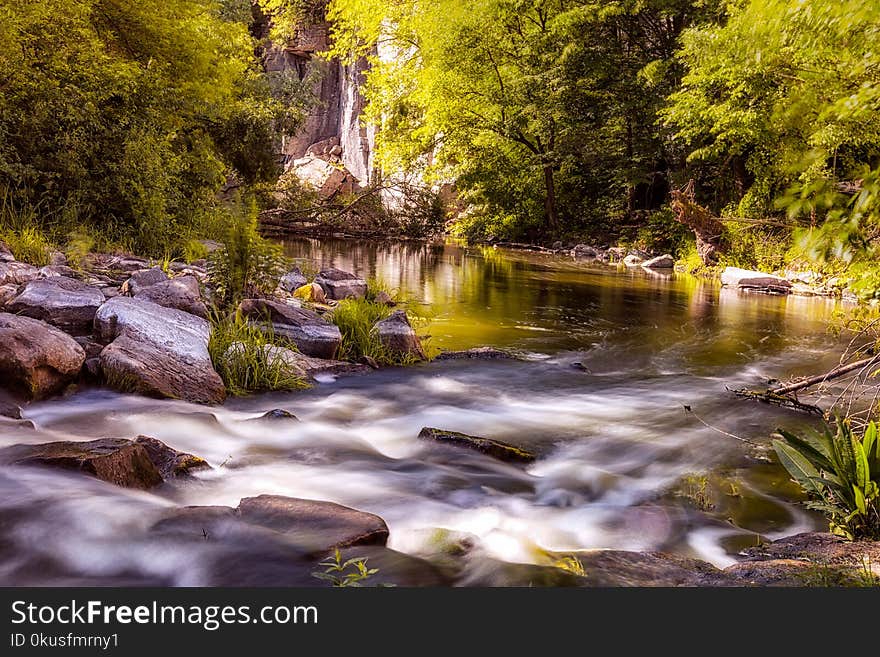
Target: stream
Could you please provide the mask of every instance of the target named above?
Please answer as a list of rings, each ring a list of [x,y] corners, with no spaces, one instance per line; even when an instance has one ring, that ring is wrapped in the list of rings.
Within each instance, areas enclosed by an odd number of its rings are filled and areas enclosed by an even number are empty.
[[[309,391],[232,399],[219,409],[90,390],[27,406],[22,414],[35,428],[11,421],[0,421],[0,445],[145,434],[207,459],[214,468],[148,492],[121,489],[81,475],[23,467],[0,467],[0,582],[6,585],[205,585],[220,557],[230,569],[249,567],[207,543],[151,534],[149,527],[171,507],[186,505],[237,505],[241,498],[266,493],[333,501],[380,515],[390,527],[389,548],[429,559],[464,541],[485,561],[547,565],[561,554],[599,548],[670,551],[729,566],[740,550],[759,541],[824,527],[821,518],[802,509],[797,491],[766,453],[699,422],[766,446],[775,426],[800,431],[813,421],[802,414],[736,398],[724,388],[766,386],[768,379],[817,372],[837,358],[826,325],[838,302],[829,299],[742,294],[684,274],[654,274],[544,254],[454,244],[392,243],[299,239],[286,242],[287,253],[312,269],[333,266],[385,281],[425,316],[418,329],[434,352],[488,345],[516,350],[524,360],[447,361],[322,381]],[[421,427],[435,427],[503,440],[535,451],[540,458],[528,467],[502,463],[472,451],[417,440]],[[291,411],[301,422],[265,424],[249,422],[274,407]]]

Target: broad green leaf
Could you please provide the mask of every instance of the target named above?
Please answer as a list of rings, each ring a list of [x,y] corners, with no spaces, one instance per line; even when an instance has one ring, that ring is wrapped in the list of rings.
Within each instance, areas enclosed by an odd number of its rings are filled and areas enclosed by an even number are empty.
[[[807,491],[815,494],[821,496],[821,491],[814,480],[819,478],[819,473],[813,465],[799,451],[782,441],[778,440],[774,440],[772,444],[779,459],[782,464],[793,478]]]

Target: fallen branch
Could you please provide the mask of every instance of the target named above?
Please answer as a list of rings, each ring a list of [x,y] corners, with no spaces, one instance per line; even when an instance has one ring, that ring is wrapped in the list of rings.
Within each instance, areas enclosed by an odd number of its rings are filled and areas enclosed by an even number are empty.
[[[879,361],[880,361],[880,354],[844,365],[839,365],[825,374],[809,377],[800,381],[768,391],[768,393],[780,396],[784,396],[811,386],[826,382],[859,369],[865,368]]]

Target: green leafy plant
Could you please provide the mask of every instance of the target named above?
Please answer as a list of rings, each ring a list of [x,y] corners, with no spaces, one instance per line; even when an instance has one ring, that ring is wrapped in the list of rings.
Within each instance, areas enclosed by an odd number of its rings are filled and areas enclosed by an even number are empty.
[[[230,395],[239,396],[262,391],[287,391],[308,388],[308,383],[302,371],[286,357],[285,352],[275,346],[275,338],[271,330],[271,324],[264,329],[251,324],[238,313],[223,315],[215,310],[211,318],[212,329],[208,347],[214,367],[223,380]],[[295,351],[295,345],[284,343],[284,349]]]
[[[260,296],[270,293],[276,288],[280,278],[286,270],[287,260],[283,257],[282,246],[267,240],[258,234],[257,209],[254,199],[244,201],[238,200],[229,213],[227,229],[223,241],[223,247],[211,253],[208,262],[208,270],[219,299],[227,305],[233,305],[245,297]]]
[[[773,441],[773,446],[780,461],[792,477],[812,499],[807,504],[809,508],[821,511],[827,515],[832,533],[854,540],[860,538],[880,538],[880,443],[875,422],[869,423],[861,439],[855,435],[847,420],[837,418],[835,433],[828,429],[801,437],[779,429],[779,438]]]
[[[324,569],[323,571],[313,571],[312,576],[318,579],[329,582],[334,587],[361,587],[370,578],[380,571],[375,568],[367,568],[367,558],[361,557],[354,557],[343,562],[340,550],[336,548],[333,557],[319,563]]]

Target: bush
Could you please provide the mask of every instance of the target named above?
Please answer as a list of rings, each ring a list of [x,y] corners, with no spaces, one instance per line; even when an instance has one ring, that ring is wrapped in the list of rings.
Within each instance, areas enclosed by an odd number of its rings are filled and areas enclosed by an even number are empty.
[[[828,518],[831,532],[852,540],[863,538],[880,539],[880,442],[875,422],[869,423],[861,439],[854,434],[848,421],[837,418],[835,434],[827,428],[823,432],[799,437],[779,429],[779,439],[773,440],[773,447],[783,466],[811,498],[807,507],[824,512]]]
[[[275,340],[270,328],[268,333],[251,324],[238,313],[224,316],[216,312],[211,317],[212,330],[208,346],[213,365],[225,384],[229,394],[236,396],[265,391],[289,391],[310,387],[301,372],[284,359],[280,352],[271,348]],[[296,350],[295,345],[283,344],[285,349]]]
[[[211,280],[217,292],[218,299],[226,305],[233,305],[243,298],[266,295],[274,291],[287,268],[281,245],[262,238],[257,231],[257,206],[251,198],[249,201],[237,201],[228,215],[227,228],[222,247],[210,254],[208,265]]]

